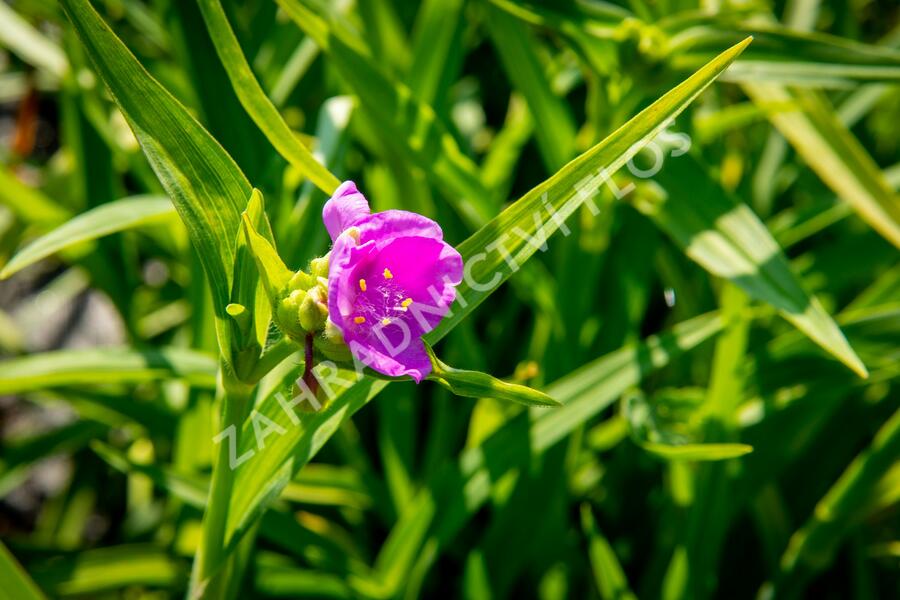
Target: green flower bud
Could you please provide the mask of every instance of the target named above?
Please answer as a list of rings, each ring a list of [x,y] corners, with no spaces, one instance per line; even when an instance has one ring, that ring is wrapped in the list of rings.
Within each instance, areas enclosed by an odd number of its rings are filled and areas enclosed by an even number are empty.
[[[244,219],[244,231],[249,248],[257,264],[265,290],[273,307],[273,320],[282,332],[295,341],[302,343],[306,335],[323,330],[328,314],[327,298],[328,294],[328,256],[314,259],[310,262],[308,273],[301,270],[292,273],[284,264],[272,244],[254,229],[249,219]]]
[[[300,322],[299,316],[300,312],[300,308],[307,295],[304,290],[297,289],[292,291],[285,297],[278,301],[273,312],[273,319],[280,330],[287,336],[296,341],[301,342],[306,333]]]
[[[289,290],[307,290],[316,284],[316,277],[301,270],[299,270],[291,276],[287,286]]]
[[[328,316],[327,299],[327,289],[323,291],[322,286],[318,285],[308,290],[300,305],[298,316],[301,327],[307,332],[314,332],[323,329]]]
[[[330,319],[326,319],[326,321],[322,335],[317,337],[315,341],[316,347],[321,353],[331,360],[339,362],[347,362],[352,360],[352,355],[346,343],[340,330]]]
[[[325,255],[327,256],[312,259],[309,264],[310,274],[317,279],[324,278],[327,280],[329,267],[329,255]]]

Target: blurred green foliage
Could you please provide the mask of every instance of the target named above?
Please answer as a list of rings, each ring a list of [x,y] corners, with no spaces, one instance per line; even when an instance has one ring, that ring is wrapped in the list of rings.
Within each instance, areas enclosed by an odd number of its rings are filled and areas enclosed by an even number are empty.
[[[569,598],[888,598],[900,596],[900,195],[900,7],[889,1],[563,0],[345,0],[11,0],[0,9],[0,597]],[[339,181],[354,179],[376,209],[403,208],[435,218],[471,268],[452,315],[426,337],[441,356],[444,387],[364,377],[315,410],[286,413],[278,399],[304,371],[304,353],[275,328],[240,218],[294,270],[329,251],[320,209]]]

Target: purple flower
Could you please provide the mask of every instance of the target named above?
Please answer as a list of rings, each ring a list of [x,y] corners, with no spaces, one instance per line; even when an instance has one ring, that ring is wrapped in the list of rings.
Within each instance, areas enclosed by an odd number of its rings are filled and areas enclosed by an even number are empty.
[[[437,223],[419,214],[400,210],[391,210],[372,214],[366,199],[353,182],[347,181],[338,188],[323,209],[323,220],[334,243],[329,259],[328,292],[329,318],[340,331],[355,358],[372,369],[389,376],[409,375],[419,383],[432,370],[421,336],[434,328],[447,313],[456,295],[455,287],[462,280],[463,262],[459,253],[443,240],[442,231]]]

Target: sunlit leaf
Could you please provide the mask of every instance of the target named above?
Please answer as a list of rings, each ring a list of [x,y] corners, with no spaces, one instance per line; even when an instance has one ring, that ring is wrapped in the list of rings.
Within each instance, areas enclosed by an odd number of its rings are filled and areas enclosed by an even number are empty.
[[[213,357],[197,351],[174,348],[149,349],[140,351],[126,348],[99,348],[101,349],[64,350],[34,354],[23,357],[0,361],[0,393],[11,393],[63,386],[129,383],[167,379],[182,379],[199,386],[214,387],[217,364]]]
[[[236,93],[244,108],[274,146],[287,160],[309,178],[323,191],[329,194],[333,192],[340,183],[335,176],[319,163],[290,129],[262,88],[253,73],[228,22],[226,15],[219,0],[201,0],[199,5],[211,37]]]
[[[44,258],[62,250],[83,242],[91,241],[106,235],[150,224],[160,223],[174,215],[174,208],[168,198],[152,196],[125,198],[98,206],[73,218],[32,242],[16,254],[0,272],[0,278],[6,278],[20,270]]]

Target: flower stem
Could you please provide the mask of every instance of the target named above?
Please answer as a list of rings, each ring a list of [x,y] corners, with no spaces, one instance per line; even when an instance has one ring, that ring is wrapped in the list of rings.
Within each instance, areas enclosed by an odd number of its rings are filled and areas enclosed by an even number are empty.
[[[303,380],[313,394],[316,394],[318,390],[318,383],[312,371],[314,358],[313,347],[314,338],[312,333],[308,333],[305,338],[305,358]]]
[[[200,544],[196,552],[191,579],[189,598],[219,598],[226,597],[229,569],[223,569],[226,557],[224,553],[227,519],[235,472],[230,463],[230,444],[227,438],[220,441],[211,481],[206,510],[204,514]],[[235,444],[240,445],[240,434],[253,387],[240,382],[236,376],[226,365],[221,368],[222,390],[222,407],[221,432],[234,427]]]

